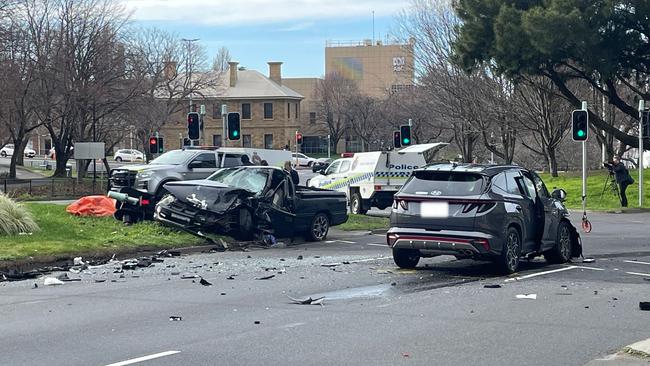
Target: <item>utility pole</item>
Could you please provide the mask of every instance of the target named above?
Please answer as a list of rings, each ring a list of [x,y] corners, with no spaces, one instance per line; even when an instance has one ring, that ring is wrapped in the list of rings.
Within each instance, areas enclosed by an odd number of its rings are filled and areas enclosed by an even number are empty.
[[[193,112],[192,107],[193,103],[192,99],[193,97],[191,81],[192,77],[192,43],[200,40],[198,38],[194,39],[187,39],[183,38],[182,41],[187,43],[187,50],[188,54],[186,59],[187,87],[190,88],[189,99],[189,106],[188,113]],[[194,140],[190,140],[190,146],[194,146]]]

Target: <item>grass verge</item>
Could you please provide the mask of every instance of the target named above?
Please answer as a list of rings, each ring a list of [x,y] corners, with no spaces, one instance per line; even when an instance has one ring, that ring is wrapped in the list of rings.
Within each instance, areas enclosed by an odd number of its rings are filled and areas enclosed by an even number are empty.
[[[366,230],[385,229],[389,229],[389,219],[384,217],[376,217],[364,215],[358,215],[350,214],[347,222],[334,228],[345,231]]]
[[[615,193],[610,188],[605,186],[608,176],[607,170],[589,171],[587,177],[587,210],[601,210],[605,211],[621,209],[621,205]],[[559,177],[551,177],[550,174],[540,174],[550,192],[556,187],[564,189],[567,193],[567,198],[564,204],[571,209],[582,209],[582,204],[581,200],[582,192],[582,177],[581,172],[569,172],[565,173],[561,173]],[[627,195],[629,208],[638,208],[638,191],[639,187],[638,178],[638,170],[630,170],[630,175],[634,178],[635,182],[627,187],[626,191]],[[650,169],[644,170],[644,208],[650,208],[650,189],[647,188],[650,184]]]
[[[31,235],[0,236],[0,260],[16,260],[30,258],[47,258],[80,255],[103,255],[143,248],[165,248],[203,244],[204,240],[189,234],[172,230],[153,222],[145,222],[127,226],[111,217],[99,218],[73,216],[67,213],[64,205],[29,203],[24,204],[32,213],[41,230]]]

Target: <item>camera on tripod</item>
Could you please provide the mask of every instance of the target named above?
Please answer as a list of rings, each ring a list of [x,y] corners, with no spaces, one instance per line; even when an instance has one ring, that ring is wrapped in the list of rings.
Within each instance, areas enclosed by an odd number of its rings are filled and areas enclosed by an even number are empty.
[[[614,165],[613,162],[604,162],[603,164],[603,168],[604,167],[608,169],[610,173],[614,173],[613,172]]]

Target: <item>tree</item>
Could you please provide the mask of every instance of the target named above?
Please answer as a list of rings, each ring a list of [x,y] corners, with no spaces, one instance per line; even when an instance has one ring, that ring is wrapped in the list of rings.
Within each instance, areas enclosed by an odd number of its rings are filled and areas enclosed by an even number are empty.
[[[358,95],[358,89],[354,81],[344,78],[340,75],[334,73],[325,76],[325,78],[317,82],[315,93],[315,103],[319,120],[325,121],[329,131],[331,146],[334,153],[336,153],[338,143],[349,126],[349,112],[350,100],[354,95]]]
[[[213,61],[212,70],[219,73],[223,73],[227,71],[229,67],[229,63],[231,60],[231,56],[229,50],[225,47],[220,47]]]
[[[572,0],[499,1],[457,0],[456,13],[462,21],[458,28],[458,38],[453,41],[454,61],[468,71],[479,69],[488,64],[509,77],[518,78],[526,75],[543,77],[551,81],[565,98],[577,109],[581,104],[580,91],[575,86],[575,81],[582,81],[588,84],[621,112],[629,116],[631,122],[638,118],[635,98],[650,99],[647,87],[650,74],[650,56],[648,41],[650,34],[650,23],[647,18],[650,11],[650,2],[634,0],[578,1]],[[590,119],[596,129],[606,132],[627,145],[638,147],[638,138],[615,125],[608,124],[598,115],[590,111]]]

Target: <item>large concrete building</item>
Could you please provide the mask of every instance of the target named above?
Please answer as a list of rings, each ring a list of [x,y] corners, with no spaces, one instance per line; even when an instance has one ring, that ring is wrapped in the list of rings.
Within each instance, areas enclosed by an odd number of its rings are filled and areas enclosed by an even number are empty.
[[[336,73],[345,78],[355,81],[362,92],[371,96],[381,98],[385,97],[389,94],[413,86],[414,76],[413,43],[401,44],[384,44],[381,40],[373,43],[370,39],[362,41],[327,41],[325,49],[325,75]]]
[[[238,67],[238,62],[230,62],[230,67],[222,76],[216,87],[201,91],[201,97],[192,99],[195,105],[205,105],[206,113],[203,117],[203,130],[201,140],[194,143],[204,145],[280,149],[288,145],[292,148],[295,133],[300,127],[300,104],[303,96],[282,83],[281,62],[269,62],[269,72],[268,76],[254,70],[248,70]],[[165,138],[166,149],[175,148],[188,143],[185,139],[187,132],[186,115],[187,109],[173,115],[160,132]],[[227,105],[228,112],[240,112],[242,136],[240,141],[224,141],[222,134],[222,124],[221,108],[223,104]],[[178,141],[177,146],[171,141]]]

